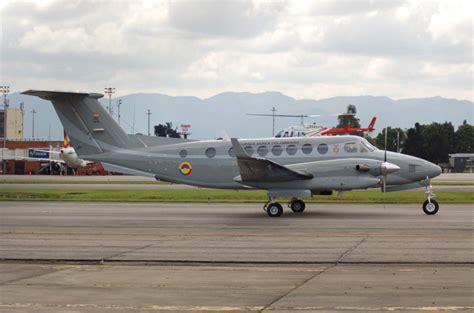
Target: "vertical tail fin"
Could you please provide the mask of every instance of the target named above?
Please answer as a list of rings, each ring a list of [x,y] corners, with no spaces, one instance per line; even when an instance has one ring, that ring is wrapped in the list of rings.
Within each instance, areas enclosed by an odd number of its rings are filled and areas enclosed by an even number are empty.
[[[376,117],[374,116],[368,126],[369,131],[373,131],[374,130],[374,126],[376,121]]]
[[[98,99],[104,96],[102,94],[88,93],[61,92],[53,91],[29,90],[22,93],[28,95],[37,96],[43,99],[51,101],[63,125],[65,131],[70,137],[72,143],[78,155],[87,155],[111,151],[129,146],[130,140],[125,132],[112,117],[101,105]]]
[[[69,148],[70,146],[70,141],[68,136],[65,130],[64,132],[64,138],[63,147],[65,148]]]

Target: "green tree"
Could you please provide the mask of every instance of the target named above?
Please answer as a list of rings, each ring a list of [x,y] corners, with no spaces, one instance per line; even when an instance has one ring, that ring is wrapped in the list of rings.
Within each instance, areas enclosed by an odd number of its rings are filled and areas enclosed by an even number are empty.
[[[387,136],[387,150],[390,151],[398,152],[397,149],[398,147],[399,151],[403,145],[406,138],[405,131],[399,128],[394,128],[388,127]],[[376,146],[380,149],[385,149],[385,127],[377,136],[375,142]]]
[[[172,122],[166,122],[165,124],[161,124],[157,125],[154,126],[154,132],[155,136],[163,137],[180,138],[180,134],[178,133],[177,128],[173,128],[173,126]]]
[[[464,120],[462,125],[459,126],[455,134],[456,141],[455,139],[456,144],[454,151],[456,153],[474,153],[474,126],[468,124],[466,120]]]
[[[421,125],[416,122],[414,127],[407,130],[406,134],[406,138],[402,146],[402,153],[422,158],[425,158],[423,147],[423,139],[422,132],[426,125]]]
[[[449,155],[454,149],[454,141],[455,135],[453,124],[446,122],[442,124],[438,123],[433,123],[423,128],[422,135],[422,146],[424,157],[425,159],[434,163],[440,163],[449,161]]]

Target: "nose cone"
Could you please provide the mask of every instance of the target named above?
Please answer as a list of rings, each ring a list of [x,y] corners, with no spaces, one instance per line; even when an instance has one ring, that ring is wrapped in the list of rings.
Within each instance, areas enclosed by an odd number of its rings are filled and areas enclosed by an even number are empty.
[[[429,178],[433,178],[438,176],[440,175],[442,171],[440,167],[440,166],[437,165],[429,162],[427,162],[426,168],[427,174]]]

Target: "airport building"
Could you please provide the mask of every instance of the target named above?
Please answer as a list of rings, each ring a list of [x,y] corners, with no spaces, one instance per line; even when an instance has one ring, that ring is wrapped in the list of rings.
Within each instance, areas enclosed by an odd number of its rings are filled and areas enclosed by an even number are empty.
[[[449,162],[453,172],[458,173],[462,173],[466,172],[473,173],[474,171],[474,154],[472,153],[457,153],[455,154],[450,154],[449,157],[450,157]]]
[[[2,138],[6,137],[8,139],[22,139],[24,136],[24,114],[23,110],[14,108],[9,108],[0,111],[0,137]]]
[[[12,175],[44,175],[71,174],[84,175],[108,175],[100,163],[94,163],[84,168],[77,169],[73,172],[70,168],[64,166],[60,166],[61,160],[58,153],[63,145],[63,141],[27,140],[7,140],[2,143],[2,148],[0,148],[0,158],[1,164],[0,169],[1,173]]]

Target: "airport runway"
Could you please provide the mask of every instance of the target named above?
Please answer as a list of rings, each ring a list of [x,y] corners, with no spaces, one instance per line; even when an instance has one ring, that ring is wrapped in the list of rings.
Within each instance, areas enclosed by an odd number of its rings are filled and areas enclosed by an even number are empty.
[[[55,181],[59,183],[63,183],[74,182],[74,183],[81,182],[87,183],[91,182],[106,183],[122,183],[126,182],[139,183],[152,183],[157,181],[152,177],[147,177],[123,175],[95,176],[74,176],[70,175],[66,176],[48,175],[0,175],[0,183],[27,183],[31,181],[40,182],[50,182]],[[451,183],[474,182],[474,174],[470,173],[450,173],[448,174],[443,174],[433,179],[433,182],[449,182]]]
[[[257,204],[84,203],[47,202],[0,202],[0,312],[211,312],[272,312],[302,312],[469,311],[474,310],[474,264],[473,205],[442,205],[439,215],[425,216],[418,204],[402,205],[370,205],[310,204],[304,214],[294,214],[287,210],[282,218],[268,218]]]
[[[123,183],[117,184],[112,183],[100,184],[95,183],[95,184],[69,183],[71,184],[63,183],[35,183],[31,184],[25,183],[11,183],[9,184],[0,185],[0,190],[41,190],[45,189],[56,190],[89,190],[93,189],[100,190],[181,190],[198,189],[198,187],[181,184],[124,184]],[[445,185],[441,186],[434,186],[432,191],[457,191],[474,192],[474,185]],[[422,192],[423,188],[407,190],[406,192]]]

